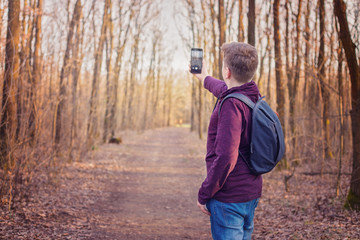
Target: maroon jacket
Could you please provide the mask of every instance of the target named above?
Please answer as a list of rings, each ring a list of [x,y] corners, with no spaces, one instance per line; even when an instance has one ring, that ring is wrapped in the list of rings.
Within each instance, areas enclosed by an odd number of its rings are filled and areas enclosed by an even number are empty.
[[[251,117],[251,110],[243,103],[239,99],[230,98],[224,102],[221,109],[220,116],[218,116],[219,104],[217,104],[211,116],[208,131],[206,160],[207,176],[202,184],[198,194],[198,201],[203,205],[212,198],[222,202],[231,203],[237,203],[246,202],[261,197],[262,187],[262,177],[253,175],[250,171],[246,164],[239,155],[239,145],[241,152],[245,158],[249,157],[250,145],[250,135],[252,118]],[[252,101],[256,102],[259,97],[259,91],[254,81],[249,82],[241,86],[227,89],[226,83],[209,76],[204,79],[204,87],[214,94],[215,97],[219,98],[219,103],[227,95],[234,92],[241,93],[249,97]]]

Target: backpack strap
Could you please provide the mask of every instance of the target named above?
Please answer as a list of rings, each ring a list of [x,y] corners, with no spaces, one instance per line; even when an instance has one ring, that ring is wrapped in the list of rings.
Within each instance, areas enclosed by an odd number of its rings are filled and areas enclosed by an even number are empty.
[[[226,99],[231,98],[235,98],[241,101],[249,107],[249,108],[254,109],[255,105],[255,104],[250,98],[243,94],[239,93],[232,93],[228,95],[221,101],[219,108],[218,114],[220,117],[220,112],[222,105]],[[244,160],[246,164],[248,164],[246,160],[245,156],[241,153],[240,149],[238,150],[240,157]],[[263,99],[265,96],[264,97],[260,97],[259,100]],[[250,147],[250,152],[252,152],[251,145]],[[251,168],[249,165],[249,168]]]
[[[255,107],[255,104],[250,98],[243,94],[239,93],[232,93],[228,95],[221,101],[219,109],[219,115],[222,105],[226,99],[231,98],[235,98],[241,101],[245,104],[252,109]],[[261,97],[259,100],[263,98],[265,97]]]

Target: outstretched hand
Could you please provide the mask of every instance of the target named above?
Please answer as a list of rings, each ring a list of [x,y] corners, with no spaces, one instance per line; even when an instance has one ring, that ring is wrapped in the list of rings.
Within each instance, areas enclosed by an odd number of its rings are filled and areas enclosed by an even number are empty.
[[[203,82],[206,77],[209,76],[207,69],[207,64],[205,60],[203,60],[202,65],[202,72],[200,73],[192,73],[194,76],[202,82]],[[191,72],[191,64],[189,64],[189,72]]]

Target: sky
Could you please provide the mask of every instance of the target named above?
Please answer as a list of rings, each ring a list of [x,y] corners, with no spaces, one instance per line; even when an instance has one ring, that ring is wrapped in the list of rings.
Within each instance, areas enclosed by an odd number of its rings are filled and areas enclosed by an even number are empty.
[[[179,1],[173,0],[161,0],[161,20],[162,28],[166,29],[164,36],[164,42],[167,43],[169,47],[174,54],[174,60],[172,61],[172,65],[174,69],[183,70],[188,70],[188,65],[190,58],[190,48],[186,52],[185,46],[178,32],[178,28],[186,27],[179,22],[175,21],[180,18],[176,17],[175,19],[176,12],[175,11]]]

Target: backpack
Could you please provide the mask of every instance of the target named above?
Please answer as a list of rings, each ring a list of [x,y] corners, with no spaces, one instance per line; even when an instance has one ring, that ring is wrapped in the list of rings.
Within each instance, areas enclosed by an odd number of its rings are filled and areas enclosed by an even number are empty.
[[[266,173],[272,170],[281,159],[283,157],[285,150],[284,136],[281,124],[277,115],[263,99],[265,97],[262,97],[255,103],[246,96],[239,93],[231,93],[224,98],[220,104],[219,109],[219,117],[220,113],[221,107],[225,100],[229,98],[234,98],[238,99],[252,109],[252,122],[250,144],[250,158],[247,160],[239,150],[239,154],[245,162],[253,174],[258,175]]]

